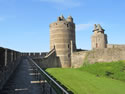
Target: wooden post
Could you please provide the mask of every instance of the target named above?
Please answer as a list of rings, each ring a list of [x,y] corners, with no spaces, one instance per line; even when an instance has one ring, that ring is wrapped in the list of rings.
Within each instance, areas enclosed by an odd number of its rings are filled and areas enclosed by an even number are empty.
[[[7,64],[7,49],[5,49],[5,67]]]
[[[11,62],[13,62],[13,51],[11,51]]]

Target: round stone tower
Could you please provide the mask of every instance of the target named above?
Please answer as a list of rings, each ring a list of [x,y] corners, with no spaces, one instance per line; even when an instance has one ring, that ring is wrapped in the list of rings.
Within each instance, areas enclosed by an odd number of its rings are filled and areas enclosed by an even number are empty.
[[[74,50],[76,49],[75,36],[75,24],[73,23],[73,19],[70,15],[66,20],[63,16],[63,15],[57,18],[57,22],[55,22],[51,24],[50,25],[50,50],[52,50],[55,46],[56,54],[59,58],[61,66],[62,67],[71,67],[71,49]]]
[[[100,26],[100,24],[97,25],[95,24],[93,32],[95,33],[93,34],[91,39],[92,41],[92,49],[100,49],[107,48],[107,35],[105,34],[104,33],[105,30]]]

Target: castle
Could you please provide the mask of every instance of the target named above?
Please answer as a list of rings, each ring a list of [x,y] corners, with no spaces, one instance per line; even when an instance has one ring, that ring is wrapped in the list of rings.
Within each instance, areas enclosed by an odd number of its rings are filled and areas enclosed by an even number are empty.
[[[96,62],[108,62],[121,60],[125,60],[125,45],[108,44],[108,41],[107,36],[104,31],[105,31],[101,26],[100,24],[96,25],[95,23],[94,27],[93,34],[91,38],[92,50],[89,51],[85,50],[79,50],[76,48],[75,31],[75,22],[74,24],[73,19],[70,15],[66,20],[63,15],[59,17],[58,17],[56,22],[50,24],[50,51],[44,58],[40,59],[41,58],[34,59],[40,66],[44,68],[53,67],[60,67],[64,68],[71,67],[79,67],[88,62],[92,64]]]

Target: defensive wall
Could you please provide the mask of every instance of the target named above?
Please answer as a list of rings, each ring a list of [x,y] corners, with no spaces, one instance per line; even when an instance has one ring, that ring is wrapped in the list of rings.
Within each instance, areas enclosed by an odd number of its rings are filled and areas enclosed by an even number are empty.
[[[36,58],[32,59],[36,62],[37,62],[38,65],[42,68],[51,68],[58,67],[62,67],[60,61],[59,57],[56,55],[56,53],[55,49],[53,49],[47,54],[46,55],[46,56],[42,58]]]
[[[27,56],[32,58],[33,59],[38,58],[43,58],[44,57],[49,53],[45,52],[22,52],[22,56]]]
[[[46,53],[48,52],[43,52],[37,53],[39,52],[28,52],[22,53],[22,56],[25,56],[23,57],[27,56],[31,58],[42,68],[49,68],[58,67],[62,67],[61,62],[60,64],[60,60],[56,53],[55,48],[53,48],[50,52]]]
[[[0,90],[1,90],[3,86],[9,78],[10,76],[14,71],[19,64],[21,59],[21,53],[20,52],[5,48],[0,47]]]
[[[72,68],[76,68],[81,67],[81,66],[86,64],[87,63],[92,64],[96,62],[110,62],[114,61],[125,60],[125,45],[109,44],[107,44],[107,48],[98,49],[88,50],[90,51],[85,50],[73,51],[71,53],[71,66]],[[49,68],[62,67],[61,64],[61,63],[58,56],[56,55],[56,51],[57,50],[53,49],[48,53],[47,52],[45,56],[45,53],[42,58],[40,57],[33,58],[33,55],[31,55],[32,57],[37,63],[41,68]],[[35,57],[35,52],[34,55]]]
[[[122,45],[118,44],[107,44],[107,48],[119,48],[123,49],[124,48],[125,50],[125,45],[120,44]]]
[[[73,52],[72,55],[72,63],[71,65],[73,66],[70,66],[76,68],[89,63],[90,64],[92,64],[96,62],[110,62],[114,61],[125,60],[125,47],[123,48],[119,47],[121,48],[116,47],[118,48],[111,48],[97,49],[92,50],[88,51]]]

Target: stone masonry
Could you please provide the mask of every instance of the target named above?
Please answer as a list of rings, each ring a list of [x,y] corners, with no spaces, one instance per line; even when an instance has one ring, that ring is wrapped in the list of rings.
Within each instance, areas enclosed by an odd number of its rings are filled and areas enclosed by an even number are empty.
[[[95,23],[94,28],[93,32],[94,32],[91,38],[92,42],[92,49],[102,49],[107,47],[107,35],[105,34],[104,33],[105,30],[98,24],[97,26]]]
[[[41,58],[37,59],[36,57],[35,61],[37,61],[39,65],[43,68],[61,67],[64,68],[70,67],[74,67],[76,68],[81,66],[88,62],[91,64],[95,63],[96,62],[108,62],[121,60],[125,60],[125,45],[109,44],[108,43],[107,35],[106,35],[104,31],[105,31],[101,26],[100,24],[94,25],[94,27],[93,34],[91,38],[92,50],[88,51],[84,50],[79,50],[76,48],[75,31],[75,22],[74,24],[73,19],[70,15],[66,20],[63,16],[58,17],[56,22],[50,24],[50,51],[44,58],[40,59]]]
[[[75,25],[73,21],[73,19],[70,15],[66,20],[63,16],[63,15],[57,18],[57,22],[55,22],[51,24],[50,25],[50,49],[51,51],[54,47],[55,48],[56,54],[56,56],[60,57],[59,58],[59,62],[60,60],[61,67],[70,67],[71,65],[71,44],[75,45],[73,46],[74,48],[73,47],[74,51],[76,49],[75,34]]]

